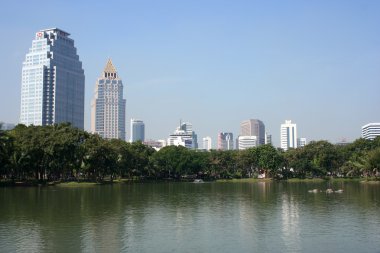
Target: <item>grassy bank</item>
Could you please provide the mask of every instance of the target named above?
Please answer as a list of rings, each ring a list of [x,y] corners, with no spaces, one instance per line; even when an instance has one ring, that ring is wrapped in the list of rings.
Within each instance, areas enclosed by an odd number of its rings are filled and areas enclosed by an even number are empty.
[[[293,178],[281,180],[277,180],[280,182],[282,181],[291,183],[304,182],[317,183],[329,181],[332,182],[355,182],[353,181],[360,182],[370,182],[374,183],[379,182],[380,184],[380,179],[376,178],[338,178],[326,177],[324,178]],[[218,182],[232,182],[236,183],[245,182],[260,182],[277,181],[269,178],[264,179],[248,178],[244,178],[240,179],[220,179],[215,181]]]
[[[55,184],[55,186],[60,187],[66,187],[70,188],[81,187],[92,187],[97,185],[101,185],[101,183],[93,182],[62,182],[64,183],[59,183]]]
[[[156,179],[148,179],[138,178],[130,179],[123,178],[119,179],[116,179],[112,181],[108,180],[105,180],[101,182],[77,181],[66,182],[54,181],[44,181],[42,182],[38,181],[34,181],[16,182],[9,180],[0,180],[0,187],[35,186],[46,186],[69,187],[92,187],[98,185],[112,184],[129,183],[146,183],[150,182],[154,183],[161,182],[192,182],[192,180]],[[292,178],[284,180],[274,180],[271,178],[262,179],[252,178],[230,179],[219,179],[214,182],[221,183],[246,183],[269,182],[273,181],[295,183],[300,182],[304,182],[317,183],[329,181],[330,182],[357,182],[373,184],[380,184],[380,178],[371,177],[365,178],[336,178],[327,177],[323,178],[307,178],[303,179],[299,178]]]
[[[322,178],[305,178],[307,179],[294,178],[288,179],[285,181],[290,182],[316,182],[314,183],[321,182],[329,181],[332,182],[347,182],[360,181],[364,179],[362,178],[339,178],[329,177],[326,177]]]
[[[272,181],[272,179],[270,178],[263,179],[251,178],[243,178],[239,179],[219,179],[215,181],[219,183],[231,182],[235,183],[246,182],[265,182]]]

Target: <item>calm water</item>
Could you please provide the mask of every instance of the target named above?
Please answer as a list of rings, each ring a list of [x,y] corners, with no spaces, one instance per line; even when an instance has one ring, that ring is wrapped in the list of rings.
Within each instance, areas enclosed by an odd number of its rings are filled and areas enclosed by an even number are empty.
[[[75,188],[53,187],[19,188],[0,188],[0,252],[265,252],[380,252],[380,184],[374,185],[351,182],[330,184],[326,183],[295,183],[260,182],[256,183],[213,183],[195,184],[191,183],[123,184]],[[343,194],[308,193],[309,189],[317,188],[324,189],[330,187],[344,190]]]

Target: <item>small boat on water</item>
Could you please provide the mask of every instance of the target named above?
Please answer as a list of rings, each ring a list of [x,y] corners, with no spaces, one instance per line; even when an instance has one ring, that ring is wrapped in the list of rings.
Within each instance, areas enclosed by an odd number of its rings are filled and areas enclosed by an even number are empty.
[[[196,179],[192,182],[195,183],[203,183],[205,182],[201,179]]]
[[[337,190],[336,189],[335,193],[343,193],[343,190],[341,189]]]
[[[312,189],[314,190],[310,190],[307,192],[312,193],[318,193],[320,191],[317,189]]]

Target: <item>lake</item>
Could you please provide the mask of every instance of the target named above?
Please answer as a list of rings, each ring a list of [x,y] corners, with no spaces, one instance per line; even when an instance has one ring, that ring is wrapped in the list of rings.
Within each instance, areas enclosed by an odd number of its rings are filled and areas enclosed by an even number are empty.
[[[213,183],[147,183],[100,185],[84,187],[0,187],[0,252],[219,252],[380,252],[380,184],[372,184],[356,182],[321,182],[317,183],[305,182],[235,182]],[[343,189],[343,193],[308,193],[313,188],[324,190],[328,188]]]

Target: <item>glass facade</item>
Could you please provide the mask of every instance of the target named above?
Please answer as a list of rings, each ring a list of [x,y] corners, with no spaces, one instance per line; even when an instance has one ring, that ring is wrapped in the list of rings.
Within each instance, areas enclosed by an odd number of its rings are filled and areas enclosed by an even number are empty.
[[[144,142],[145,140],[145,125],[143,121],[141,120],[135,119],[131,119],[131,129],[130,131],[131,135],[130,142],[140,141]]]
[[[21,108],[20,123],[27,125],[49,125],[64,122],[69,122],[74,126],[84,129],[84,98],[85,80],[84,71],[76,49],[74,46],[74,41],[70,38],[68,33],[56,28],[38,31],[32,43],[32,46],[27,54],[23,63],[22,72],[21,99]]]

